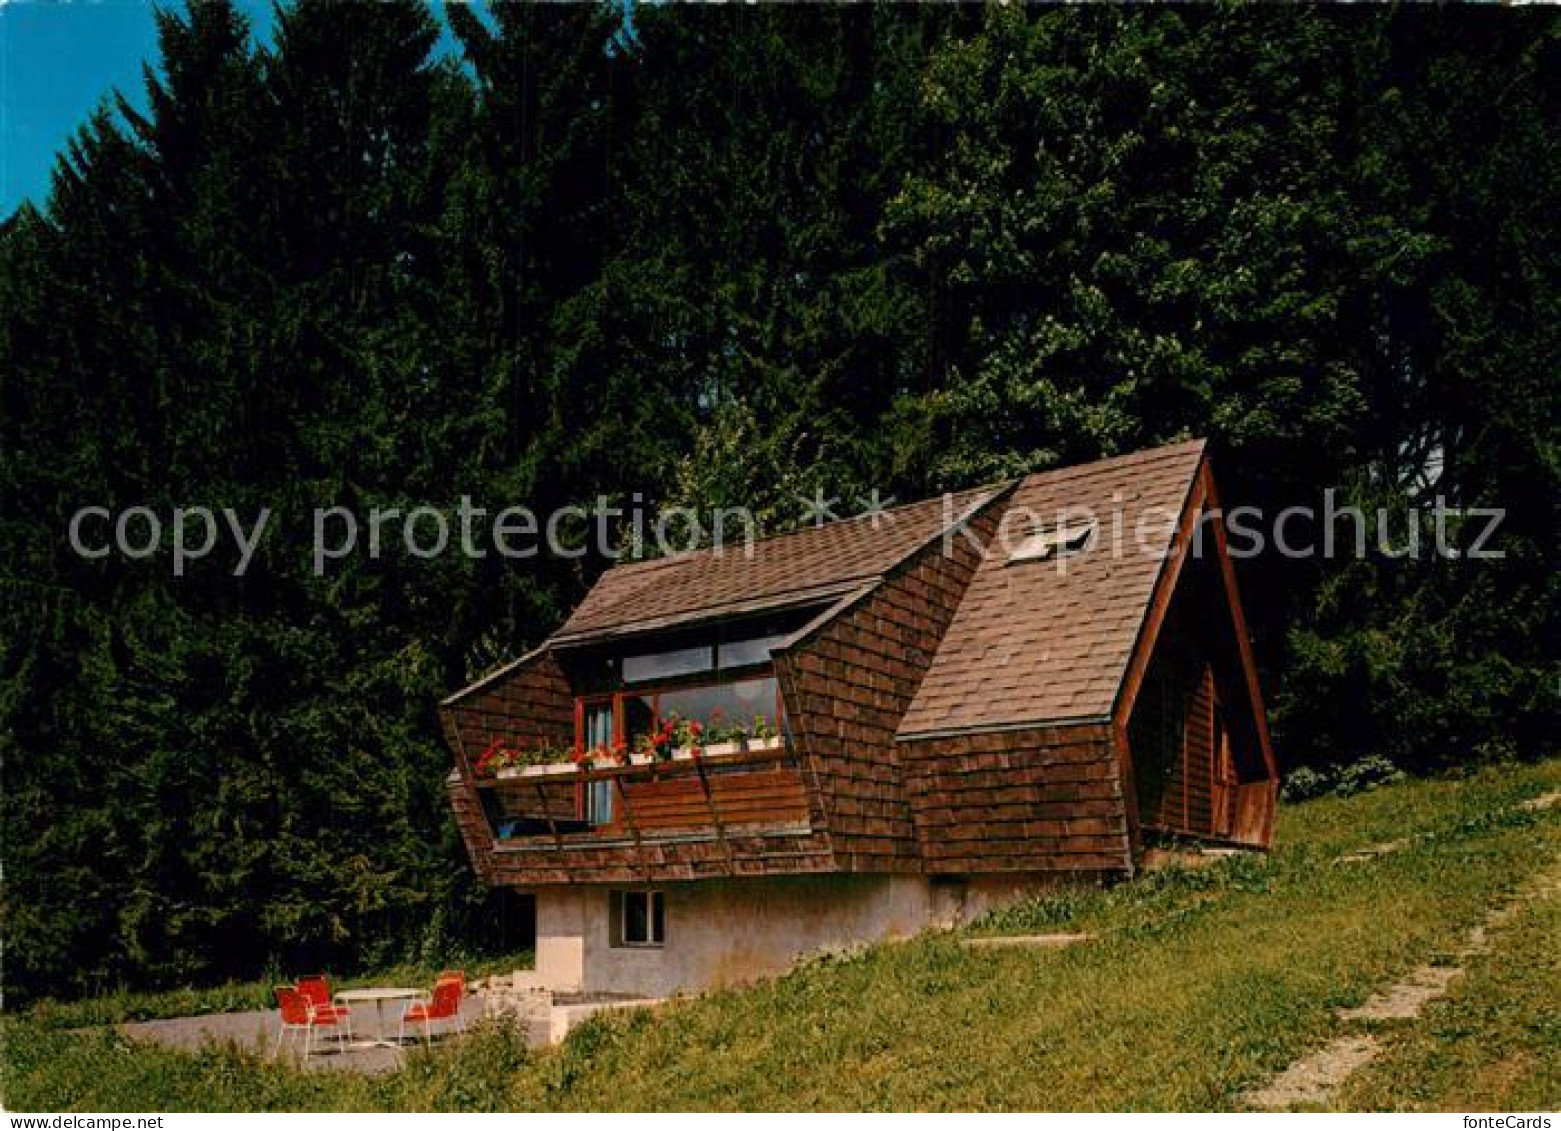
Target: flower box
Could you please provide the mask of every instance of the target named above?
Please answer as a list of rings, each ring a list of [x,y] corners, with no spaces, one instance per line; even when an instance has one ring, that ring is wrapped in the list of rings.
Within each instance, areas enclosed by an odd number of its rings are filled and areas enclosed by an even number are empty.
[[[758,752],[778,750],[784,747],[784,740],[782,736],[777,735],[766,738],[748,738],[747,743],[747,749],[751,752]]]
[[[571,772],[576,768],[572,762],[558,762],[527,765],[500,769],[495,775],[499,780],[550,776]]]
[[[692,760],[696,757],[695,752],[697,748],[690,746],[686,747],[679,747],[673,748],[671,756],[673,760],[688,761]]]
[[[654,753],[635,751],[628,755],[630,765],[639,766],[652,764],[656,759]]]
[[[575,772],[576,768],[572,761],[561,761],[563,762],[545,763],[522,767],[521,773],[523,777],[529,777],[550,776]]]
[[[713,743],[703,747],[703,754],[708,757],[719,757],[737,754],[741,752],[743,744],[739,741],[726,741],[728,742]]]

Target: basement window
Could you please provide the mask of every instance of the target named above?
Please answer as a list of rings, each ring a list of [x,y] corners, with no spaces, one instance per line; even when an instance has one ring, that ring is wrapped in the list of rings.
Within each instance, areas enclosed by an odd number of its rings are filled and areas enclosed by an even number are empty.
[[[1096,521],[1090,520],[1062,523],[1049,527],[1038,527],[1011,551],[1008,560],[1009,564],[1052,560],[1081,553],[1092,545],[1097,526]]]
[[[665,942],[665,897],[662,891],[642,891],[615,891],[610,894],[609,916],[612,945],[616,947],[663,947]]]

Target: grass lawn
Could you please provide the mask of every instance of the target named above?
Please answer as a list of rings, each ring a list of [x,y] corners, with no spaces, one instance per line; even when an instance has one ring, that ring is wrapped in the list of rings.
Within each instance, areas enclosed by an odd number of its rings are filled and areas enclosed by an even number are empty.
[[[1561,810],[1525,811],[1516,802],[1561,787],[1561,762],[1487,770],[1465,778],[1408,783],[1283,809],[1275,853],[1231,860],[1202,871],[1169,871],[1114,888],[1036,900],[971,928],[980,933],[1062,928],[1097,931],[1100,941],[1060,951],[968,950],[956,934],[934,934],[846,959],[816,960],[773,982],[641,1012],[596,1017],[556,1050],[529,1054],[515,1035],[494,1028],[456,1046],[410,1055],[405,1069],[382,1078],[301,1072],[230,1049],[194,1055],[132,1045],[106,1029],[89,1040],[16,1017],[4,1027],[5,1104],[13,1109],[90,1110],[309,1108],[388,1109],[894,1108],[1193,1109],[1233,1107],[1240,1093],[1340,1031],[1333,1014],[1455,944],[1493,905],[1561,855]],[[1514,920],[1450,999],[1392,1038],[1387,1059],[1352,1083],[1344,1102],[1365,1107],[1464,1106],[1480,1096],[1509,1109],[1557,1106],[1555,902],[1549,900]],[[1355,864],[1334,862],[1347,849],[1406,839],[1401,850]]]

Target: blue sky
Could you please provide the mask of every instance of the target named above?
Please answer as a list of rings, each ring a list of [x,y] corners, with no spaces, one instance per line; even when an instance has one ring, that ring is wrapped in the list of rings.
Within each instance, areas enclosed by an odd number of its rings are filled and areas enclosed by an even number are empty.
[[[156,31],[151,0],[0,0],[0,217],[8,216],[25,198],[43,205],[55,159],[72,133],[113,90],[118,89],[138,108],[146,107],[141,65],[156,58]],[[249,17],[253,35],[268,41],[274,22],[271,0],[236,0],[238,7]]]
[[[70,135],[115,88],[139,107],[146,106],[141,64],[156,58],[156,32],[152,3],[141,0],[0,0],[0,216],[9,215],[25,197],[41,205],[47,194],[50,171]],[[269,0],[237,0],[258,36],[268,36],[273,22]]]

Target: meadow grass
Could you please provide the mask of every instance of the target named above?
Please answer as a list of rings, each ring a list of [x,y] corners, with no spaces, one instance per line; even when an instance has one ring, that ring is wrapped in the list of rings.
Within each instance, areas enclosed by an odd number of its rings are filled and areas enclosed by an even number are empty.
[[[21,1110],[429,1109],[1220,1109],[1235,1106],[1240,1093],[1338,1032],[1334,1013],[1454,945],[1487,909],[1561,855],[1561,810],[1526,812],[1516,802],[1561,787],[1561,761],[1398,785],[1284,808],[1274,853],[1234,858],[1201,870],[1169,870],[1115,887],[1043,897],[975,925],[978,934],[1066,926],[1099,932],[1099,941],[1059,951],[967,949],[964,932],[930,933],[908,943],[879,945],[851,957],[809,961],[780,979],[663,1006],[593,1018],[554,1051],[528,1053],[517,1034],[492,1025],[465,1041],[410,1055],[402,1071],[374,1079],[343,1073],[303,1073],[231,1048],[195,1055],[131,1044],[107,1030],[84,1038],[14,1018],[4,1027],[5,1102]],[[1468,1093],[1459,1082],[1490,1069],[1501,1035],[1475,1002],[1429,1050],[1407,1042],[1395,1057],[1440,1056],[1443,1042],[1459,1050],[1436,1062],[1444,1079],[1419,1098],[1431,1107]],[[1493,951],[1489,1000],[1520,998],[1534,1019],[1555,1008],[1553,968],[1519,946]],[[1554,1068],[1535,1058],[1512,1095],[1543,1094]],[[1400,840],[1400,850],[1357,863],[1339,863],[1338,855],[1366,845]],[[1362,1105],[1395,1106],[1394,1079],[1384,1076],[1378,1090],[1360,1092]],[[1531,1043],[1552,1035],[1535,1020],[1513,1025]]]

